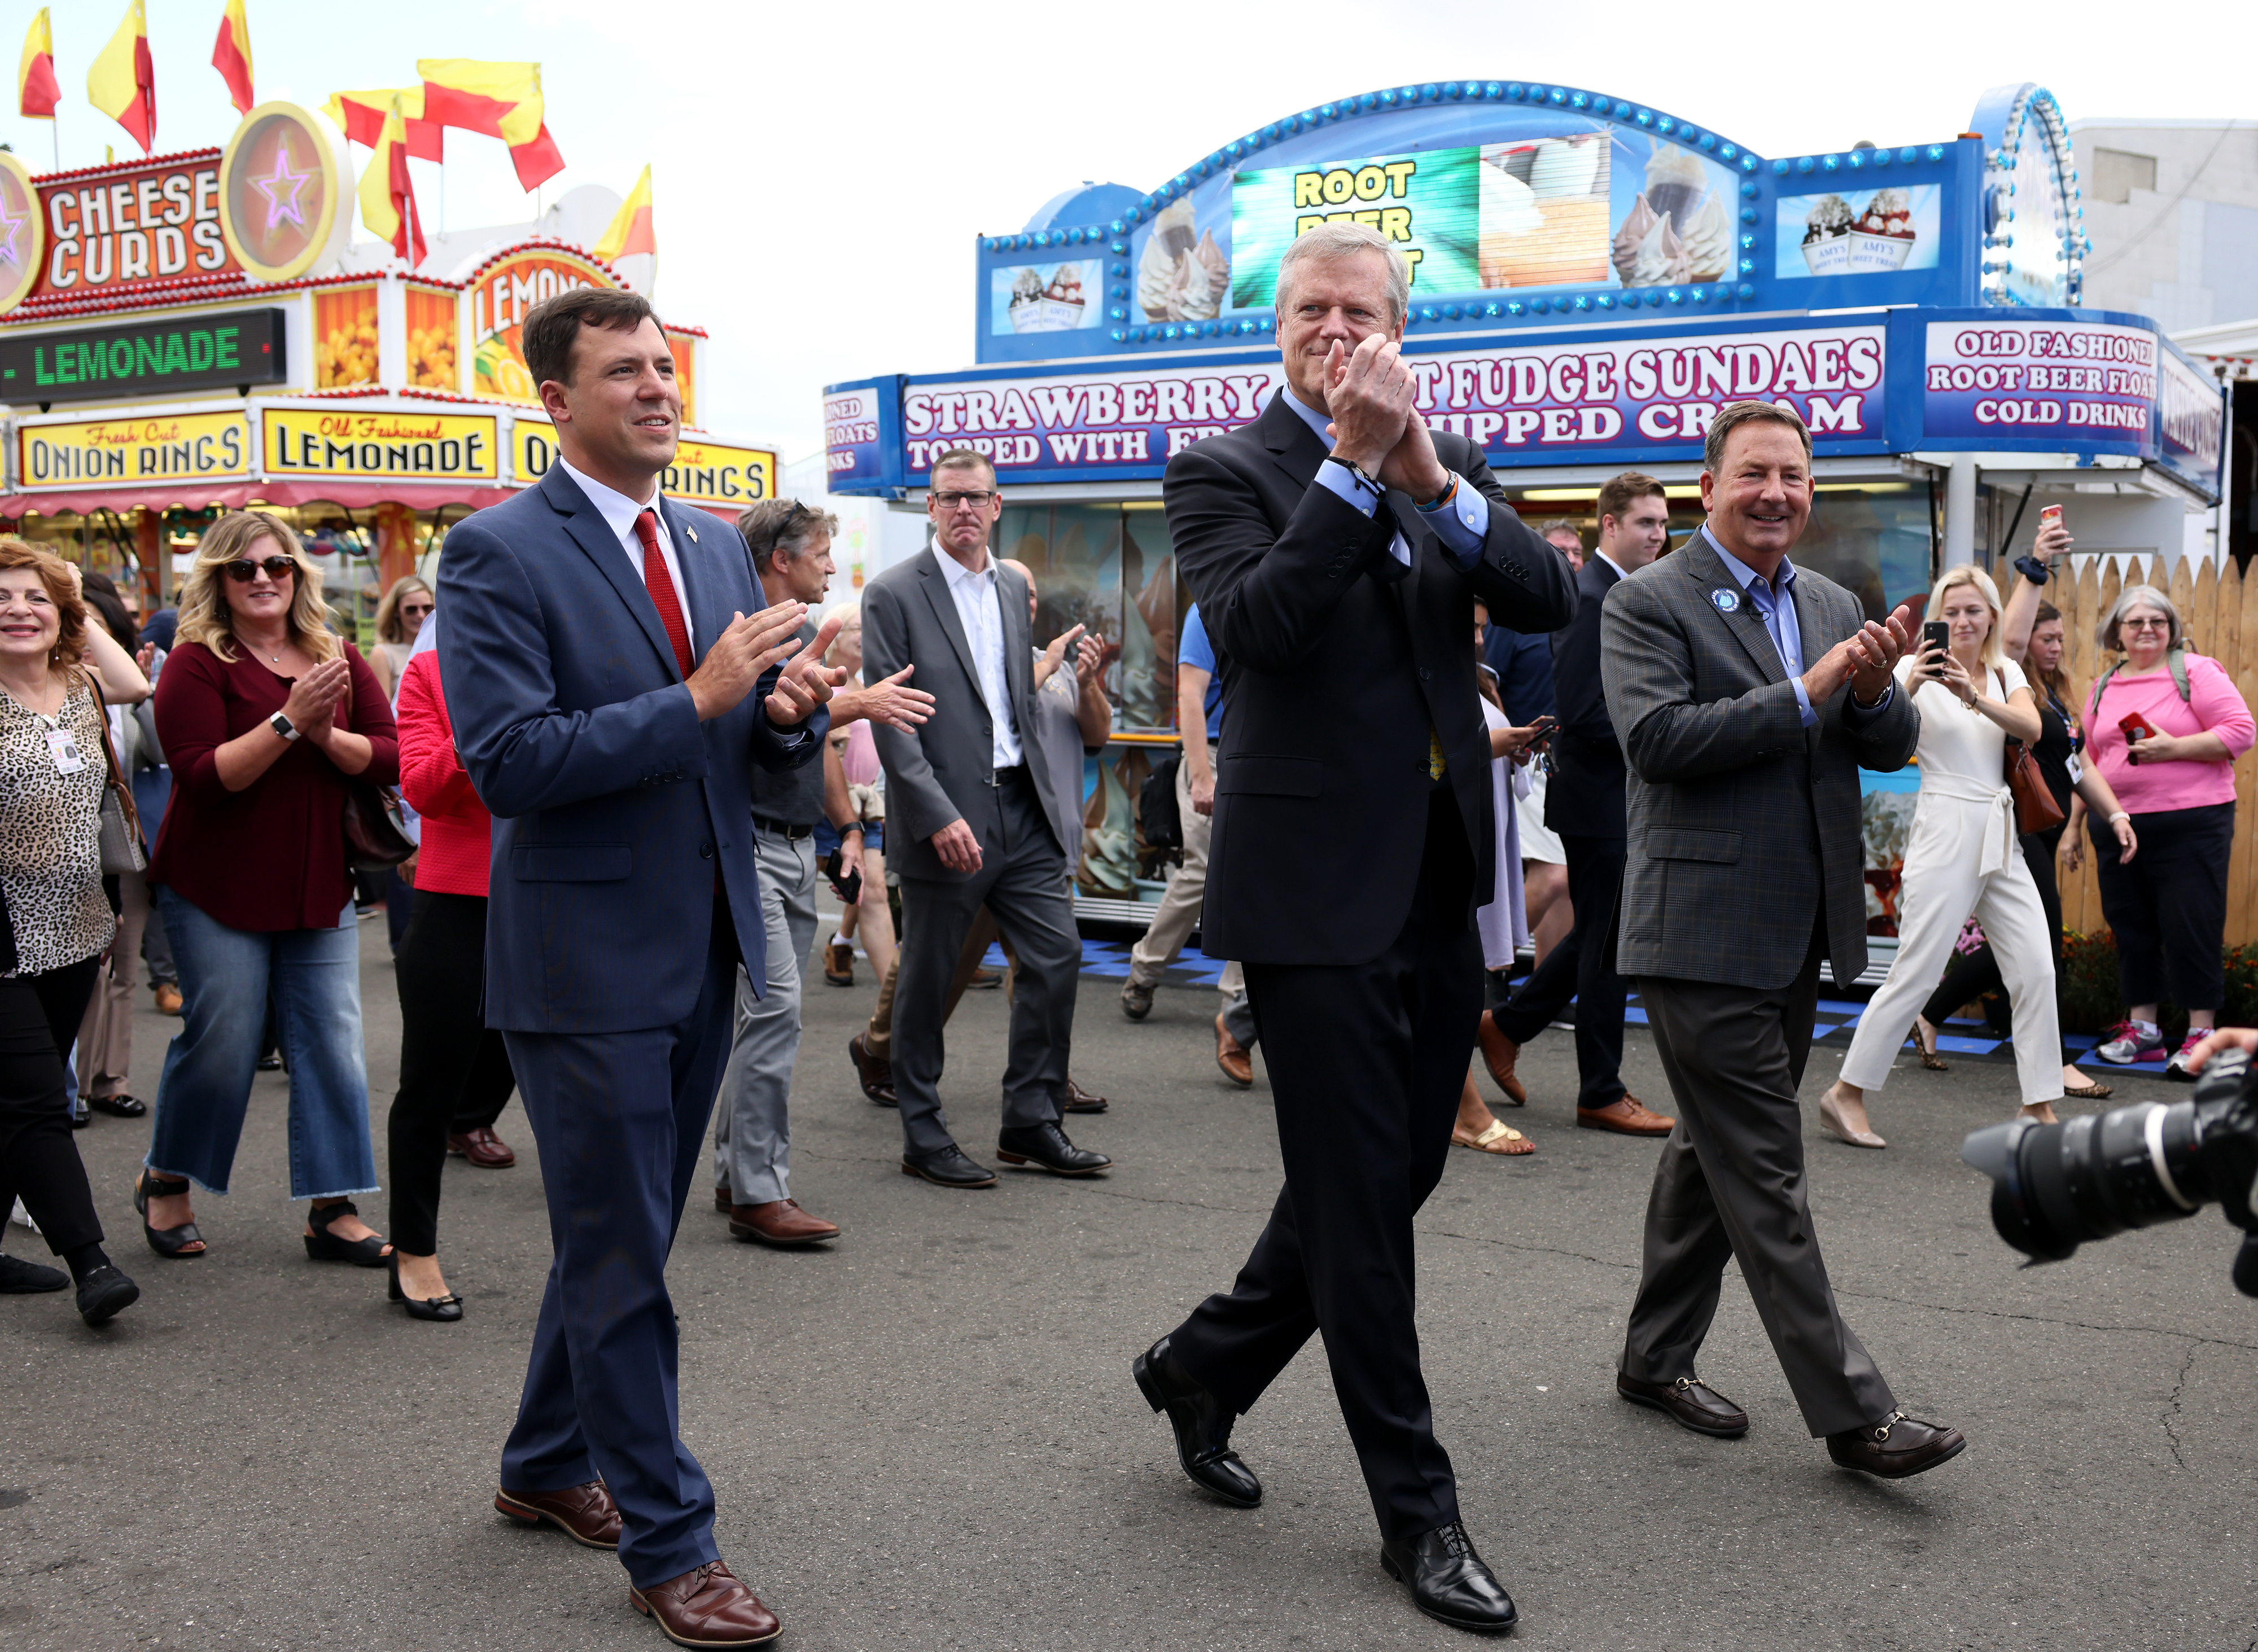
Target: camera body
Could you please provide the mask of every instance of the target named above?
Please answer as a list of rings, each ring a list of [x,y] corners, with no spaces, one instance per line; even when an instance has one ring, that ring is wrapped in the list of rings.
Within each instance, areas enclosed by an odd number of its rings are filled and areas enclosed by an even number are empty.
[[[2243,1051],[2216,1051],[2191,1096],[2175,1104],[2141,1103],[2048,1126],[2020,1118],[1972,1132],[1963,1141],[1962,1159],[1992,1179],[1992,1215],[2000,1237],[2036,1261],[2065,1260],[2084,1243],[2191,1216],[2207,1203],[2218,1202],[2228,1221],[2247,1235],[2233,1268],[2234,1283],[2244,1294],[2258,1297],[2258,1213],[2252,1209],[2253,1181],[2258,1178],[2258,1074]]]

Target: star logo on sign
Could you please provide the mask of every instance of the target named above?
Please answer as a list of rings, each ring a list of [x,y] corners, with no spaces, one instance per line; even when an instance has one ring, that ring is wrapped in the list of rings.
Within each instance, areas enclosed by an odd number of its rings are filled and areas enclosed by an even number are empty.
[[[278,153],[274,171],[265,178],[252,178],[248,181],[269,202],[266,228],[271,230],[285,221],[306,227],[298,199],[302,188],[315,175],[311,171],[302,174],[292,172],[287,138],[278,144]]]
[[[19,231],[29,220],[28,213],[10,216],[4,195],[0,193],[0,259],[12,266],[20,264],[22,260],[18,246]]]

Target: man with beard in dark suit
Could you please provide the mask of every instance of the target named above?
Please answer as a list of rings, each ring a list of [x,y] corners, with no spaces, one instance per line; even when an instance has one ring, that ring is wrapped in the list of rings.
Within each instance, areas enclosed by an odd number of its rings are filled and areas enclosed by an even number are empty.
[[[1297,238],[1280,262],[1276,300],[1286,385],[1252,424],[1194,445],[1170,461],[1163,489],[1170,536],[1215,649],[1225,698],[1202,945],[1241,963],[1273,1082],[1287,1185],[1231,1293],[1211,1297],[1134,1363],[1147,1403],[1169,1414],[1182,1467],[1223,1501],[1253,1507],[1261,1486],[1228,1444],[1232,1418],[1250,1408],[1314,1330],[1318,1334],[1383,1535],[1381,1563],[1429,1615],[1472,1630],[1509,1627],[1516,1610],[1463,1530],[1450,1460],[1435,1437],[1414,1324],[1414,1214],[1440,1178],[1480,1009],[1481,959],[1472,914],[1494,885],[1489,748],[1474,685],[1473,600],[1514,629],[1551,632],[1573,619],[1577,599],[1560,555],[1519,522],[1473,443],[1429,430],[1415,409],[1415,379],[1398,352],[1409,294],[1403,262],[1374,230],[1328,223]]]

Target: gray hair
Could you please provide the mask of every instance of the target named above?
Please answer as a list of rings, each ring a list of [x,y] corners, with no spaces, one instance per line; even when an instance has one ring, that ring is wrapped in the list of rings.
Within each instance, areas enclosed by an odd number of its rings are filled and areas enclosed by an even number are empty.
[[[1813,451],[1811,433],[1800,414],[1791,406],[1768,401],[1744,399],[1726,404],[1713,418],[1706,431],[1703,457],[1703,469],[1721,476],[1727,440],[1734,429],[1750,423],[1776,423],[1793,429],[1798,435],[1808,462]]]
[[[2183,621],[2172,600],[2161,590],[2146,583],[2126,585],[2104,617],[2096,633],[2098,648],[2110,651],[2123,651],[2120,638],[2121,621],[2130,609],[2137,606],[2152,606],[2166,617],[2168,623],[2167,649],[2185,647],[2187,640]]]
[[[1304,262],[1334,263],[1361,253],[1375,252],[1382,254],[1387,273],[1387,297],[1392,311],[1391,325],[1402,323],[1408,312],[1409,279],[1404,261],[1389,241],[1371,227],[1352,222],[1327,222],[1317,225],[1294,239],[1280,259],[1275,279],[1275,304],[1282,318],[1290,308],[1285,301],[1291,275]]]
[[[752,552],[756,568],[770,562],[771,556],[787,565],[806,551],[819,532],[827,540],[837,533],[838,521],[836,515],[786,497],[763,500],[740,514],[738,530]]]

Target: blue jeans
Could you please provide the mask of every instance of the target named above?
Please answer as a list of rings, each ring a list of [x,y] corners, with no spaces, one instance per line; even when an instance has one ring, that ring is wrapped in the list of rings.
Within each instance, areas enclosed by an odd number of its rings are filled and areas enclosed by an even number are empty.
[[[290,1070],[288,1130],[292,1199],[330,1198],[378,1189],[370,1128],[359,980],[357,923],[350,904],[334,929],[244,932],[224,925],[167,887],[154,890],[180,969],[184,1026],[168,1046],[158,1089],[147,1167],[164,1175],[185,1175],[211,1193],[225,1195],[255,1074],[271,983],[281,1051]]]

